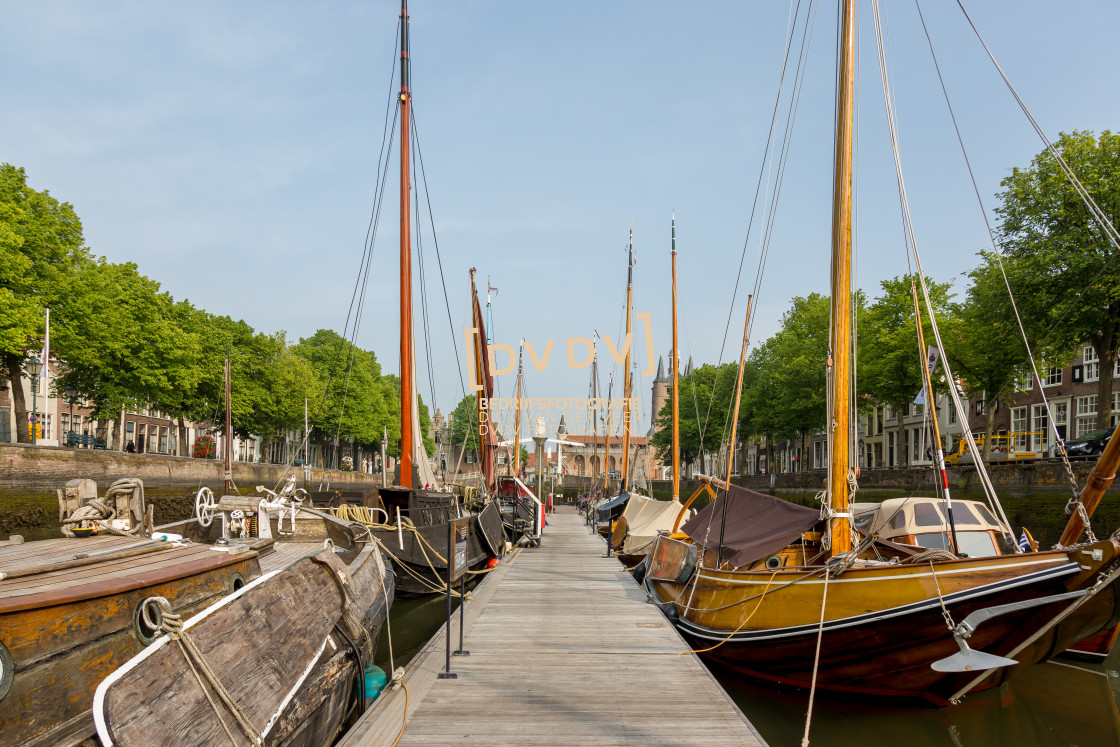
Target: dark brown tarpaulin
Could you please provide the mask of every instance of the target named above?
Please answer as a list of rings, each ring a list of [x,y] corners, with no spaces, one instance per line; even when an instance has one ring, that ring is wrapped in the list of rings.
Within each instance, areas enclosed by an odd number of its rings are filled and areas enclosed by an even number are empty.
[[[489,401],[493,397],[494,383],[490,368],[487,338],[481,306],[476,292],[474,297],[475,349],[475,373],[480,390],[477,397]],[[488,409],[484,414],[480,413],[481,464],[486,489],[492,492],[495,488],[495,454],[498,443],[495,424]]]
[[[724,513],[724,503],[727,502],[727,526],[723,533],[723,558],[738,567],[754,562],[785,547],[820,520],[820,511],[732,485],[729,491],[722,491],[716,499],[681,527],[681,531],[700,544],[713,549],[719,545]]]

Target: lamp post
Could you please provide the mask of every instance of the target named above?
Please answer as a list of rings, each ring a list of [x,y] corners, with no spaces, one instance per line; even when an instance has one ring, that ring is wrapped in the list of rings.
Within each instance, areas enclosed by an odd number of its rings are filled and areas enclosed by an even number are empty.
[[[30,443],[36,445],[36,427],[38,422],[37,411],[37,396],[39,384],[39,376],[42,369],[42,362],[36,357],[32,355],[27,364],[27,370],[31,377],[31,389],[33,397],[33,406],[31,426]]]
[[[69,432],[74,432],[74,418],[73,414],[74,402],[76,391],[72,386],[66,386],[63,390],[64,397],[69,404]],[[67,436],[67,443],[69,440]]]

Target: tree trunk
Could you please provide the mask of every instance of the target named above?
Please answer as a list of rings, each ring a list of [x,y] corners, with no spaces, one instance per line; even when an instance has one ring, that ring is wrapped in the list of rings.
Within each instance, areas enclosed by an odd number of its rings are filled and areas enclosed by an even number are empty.
[[[895,404],[898,422],[899,436],[897,440],[898,444],[898,453],[899,457],[898,466],[904,468],[909,466],[909,436],[908,429],[905,425],[904,418],[907,411],[907,403]]]
[[[22,358],[10,353],[4,353],[3,361],[9,383],[16,430],[16,442],[30,443],[30,431],[28,421],[28,412],[22,384]]]
[[[181,415],[178,419],[178,424],[177,429],[178,433],[177,442],[177,456],[192,456],[191,444],[188,443],[188,430],[184,419]]]
[[[1112,350],[1115,331],[1107,329],[1101,337],[1091,340],[1098,354],[1099,364],[1101,369],[1098,384],[1098,410],[1096,427],[1100,429],[1107,428],[1111,426],[1112,394],[1116,361],[1116,357]]]
[[[990,459],[992,444],[992,436],[994,427],[995,415],[995,401],[987,402],[985,412],[986,412],[985,435],[983,448],[981,457],[985,463]],[[973,455],[975,461],[976,454]]]

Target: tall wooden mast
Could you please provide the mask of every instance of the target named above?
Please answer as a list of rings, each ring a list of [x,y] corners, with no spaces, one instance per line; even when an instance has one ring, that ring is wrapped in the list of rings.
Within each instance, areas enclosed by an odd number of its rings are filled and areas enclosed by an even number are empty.
[[[522,375],[523,371],[522,366],[522,357],[523,345],[519,347],[518,362],[517,389],[516,393],[515,420],[514,455],[513,463],[514,475],[519,477],[521,443],[520,438]]]
[[[402,0],[400,52],[400,105],[401,113],[400,158],[400,319],[401,323],[400,344],[400,406],[401,440],[400,463],[400,484],[407,488],[413,488],[413,441],[412,400],[415,395],[413,388],[413,322],[412,318],[410,210],[410,178],[409,155],[410,135],[409,44],[407,0]]]
[[[481,320],[477,300],[477,292],[475,282],[476,267],[469,270],[471,290],[472,318],[475,331],[474,336],[474,369],[476,373],[476,381],[472,383],[477,385],[476,404],[476,415],[478,446],[479,450],[480,464],[484,464],[487,457],[486,446],[487,439],[484,434],[483,423],[492,428],[494,424],[484,420],[483,400],[490,396],[487,387],[484,358],[486,354],[483,348],[484,341],[480,326]]]
[[[629,460],[630,452],[631,417],[630,408],[631,385],[630,368],[631,363],[632,307],[633,233],[631,224],[629,235],[628,256],[628,272],[626,300],[626,321],[624,343],[626,347],[623,393],[624,400],[623,409],[623,449],[620,492],[628,489]]]
[[[592,400],[595,402],[593,414],[592,413],[594,431],[592,464],[595,465],[598,463],[597,457],[598,445],[597,441],[599,433],[599,407],[598,400],[599,394],[597,386],[597,332],[593,340],[592,382],[591,391]],[[595,476],[592,469],[592,477]]]
[[[851,282],[852,193],[852,154],[854,95],[854,16],[855,0],[843,0],[842,6],[837,108],[831,272],[831,374],[832,410],[829,416],[829,465],[828,488],[830,506],[834,514],[829,523],[830,550],[833,555],[849,552],[852,545],[848,481],[849,461],[851,359],[850,318]]]
[[[231,391],[231,369],[229,345],[227,343],[224,367],[225,416],[224,461],[224,494],[230,494],[232,485],[232,438]]]
[[[679,386],[677,322],[677,292],[676,269],[677,253],[675,239],[675,213],[671,222],[671,257],[672,279],[672,348],[671,355],[672,377],[672,501],[679,501],[680,467],[679,426]],[[656,417],[658,413],[652,413],[650,417]]]

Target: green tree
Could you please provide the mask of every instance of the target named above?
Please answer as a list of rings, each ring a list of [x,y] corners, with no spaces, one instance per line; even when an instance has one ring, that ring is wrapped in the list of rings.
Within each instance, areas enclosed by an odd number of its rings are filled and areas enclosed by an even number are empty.
[[[718,366],[707,364],[694,368],[689,375],[680,377],[680,451],[682,464],[689,464],[704,457],[708,453],[718,452],[725,434],[737,372],[737,365],[729,363]],[[671,460],[672,436],[672,414],[670,398],[657,417],[657,432],[654,436],[652,442],[658,456],[663,462]]]
[[[451,444],[456,447],[477,450],[479,427],[478,429],[477,395],[470,394],[462,398],[450,414],[451,428],[450,436]]]
[[[981,393],[984,397],[986,421],[983,458],[989,457],[996,404],[1000,401],[1010,406],[1015,382],[1020,379],[1027,360],[1027,354],[996,258],[989,252],[981,254],[984,262],[969,273],[971,281],[964,302],[954,306],[953,314],[958,323],[942,326],[942,332],[955,372],[969,398]]]
[[[1005,262],[1015,275],[1014,291],[1032,340],[1045,338],[1068,358],[1087,341],[1091,343],[1100,360],[1097,427],[1108,427],[1113,378],[1120,345],[1120,255],[1069,182],[1052,153],[1048,149],[1035,156],[1029,168],[1015,170],[1001,182],[998,237]],[[1085,130],[1061,135],[1054,145],[1114,227],[1120,224],[1120,136],[1105,130],[1097,138]]]
[[[861,316],[864,321],[859,334],[859,366],[858,385],[860,394],[889,405],[901,417],[907,413],[909,406],[924,386],[923,367],[926,353],[920,350],[915,319],[910,277],[897,277],[881,282],[882,293]],[[953,324],[950,285],[927,280],[931,301],[941,327]],[[911,448],[908,444],[907,434],[903,428],[900,445],[901,465],[906,466]],[[932,328],[923,304],[923,331],[927,344],[933,344]],[[935,390],[943,390],[935,379]]]
[[[92,260],[84,247],[81,223],[70,204],[59,202],[45,190],[40,192],[29,187],[24,169],[0,163],[0,365],[9,384],[16,423],[17,441],[29,441],[27,409],[22,386],[23,367],[28,354],[41,348],[45,327],[44,312],[78,289],[73,281],[76,272]],[[56,324],[66,319],[55,317]]]

